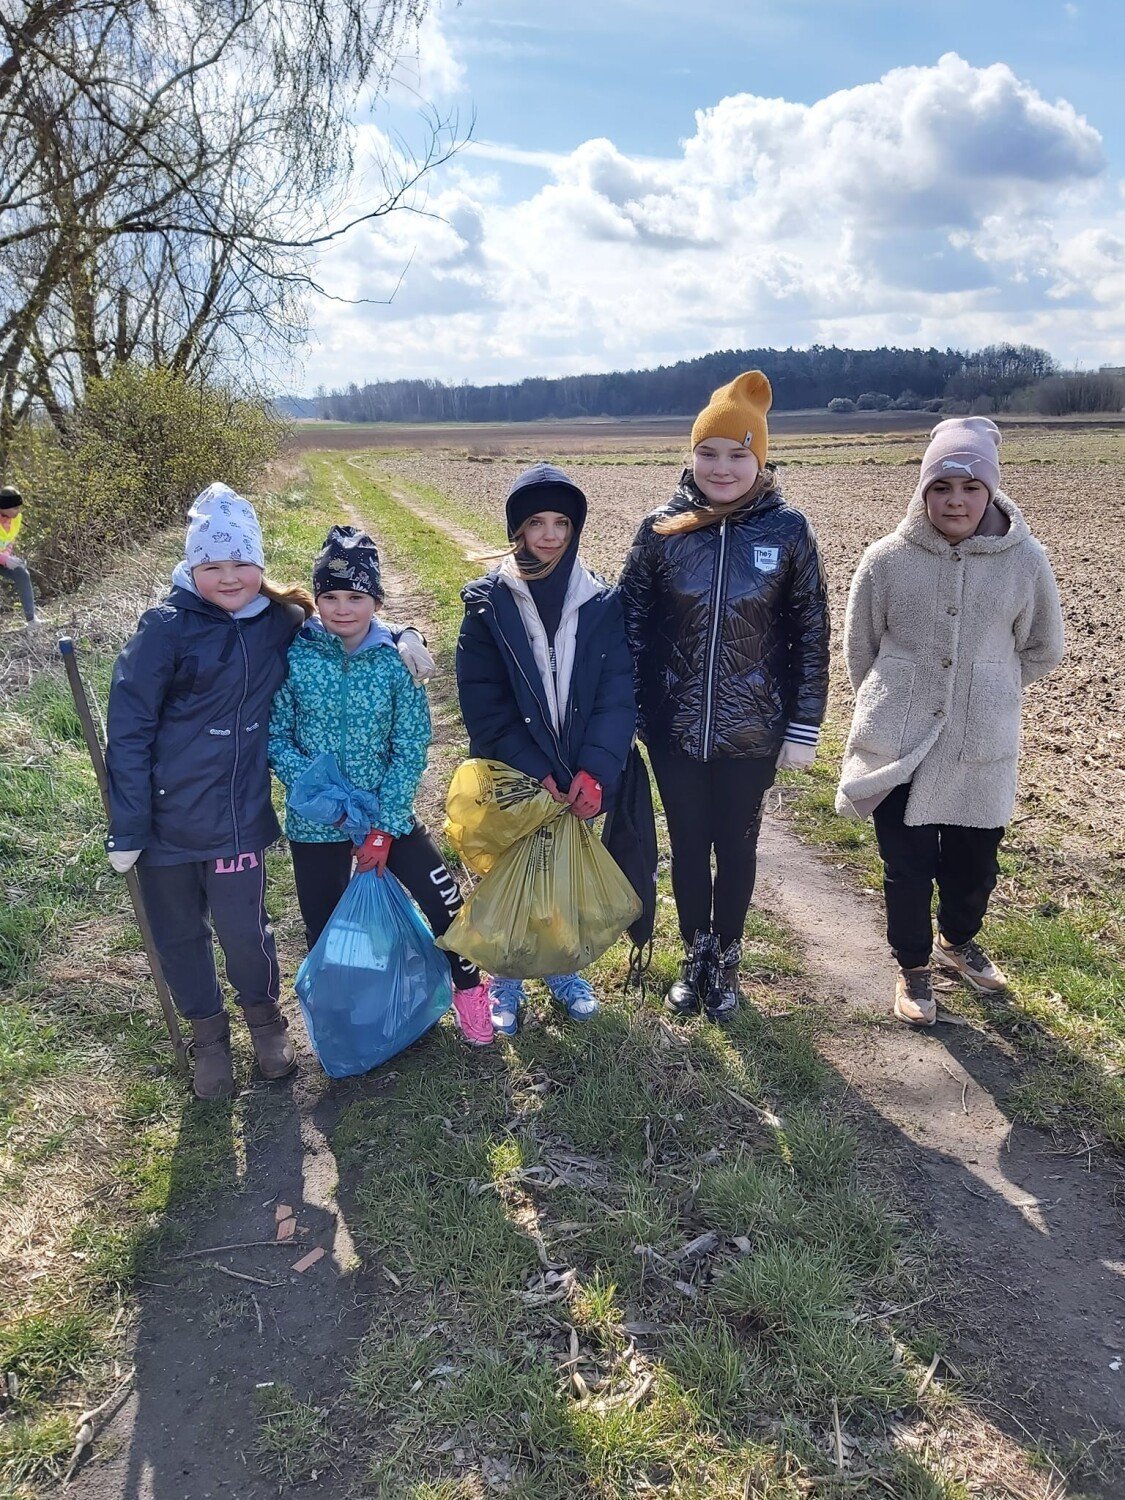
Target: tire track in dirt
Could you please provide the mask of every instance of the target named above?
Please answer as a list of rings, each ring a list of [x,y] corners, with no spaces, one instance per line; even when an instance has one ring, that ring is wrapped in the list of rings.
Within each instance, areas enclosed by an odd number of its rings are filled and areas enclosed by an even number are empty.
[[[798,936],[816,1004],[835,1008],[820,1049],[846,1085],[858,1123],[881,1152],[893,1158],[912,1207],[932,1233],[949,1282],[956,1290],[958,1361],[983,1365],[1015,1413],[989,1399],[992,1417],[1021,1443],[1041,1432],[1089,1441],[1101,1433],[1122,1431],[1125,1375],[1111,1366],[1125,1351],[1125,1247],[1121,1173],[1058,1150],[1049,1135],[1009,1119],[1002,1102],[1019,1079],[1018,1066],[989,1032],[947,1016],[933,1032],[915,1032],[889,1018],[895,973],[873,902],[769,812],[763,822],[758,904],[781,918]],[[469,552],[486,550],[482,540],[391,484],[383,486],[416,516]]]

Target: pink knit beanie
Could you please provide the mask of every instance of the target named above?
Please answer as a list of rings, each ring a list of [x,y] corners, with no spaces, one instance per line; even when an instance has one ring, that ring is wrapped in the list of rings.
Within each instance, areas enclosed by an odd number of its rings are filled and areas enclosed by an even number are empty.
[[[931,439],[923,457],[918,492],[924,496],[928,487],[940,478],[973,478],[985,484],[992,499],[1000,485],[999,449],[1003,437],[995,423],[986,417],[973,416],[947,419],[932,428]]]

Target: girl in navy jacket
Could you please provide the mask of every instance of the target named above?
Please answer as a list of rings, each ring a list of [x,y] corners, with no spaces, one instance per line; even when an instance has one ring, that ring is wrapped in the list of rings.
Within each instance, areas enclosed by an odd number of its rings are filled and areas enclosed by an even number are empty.
[[[460,705],[473,756],[497,760],[536,778],[558,802],[568,804],[574,814],[587,820],[607,810],[615,797],[635,731],[632,665],[618,592],[590,573],[577,554],[587,510],[586,496],[560,469],[540,463],[518,476],[506,500],[506,522],[512,547],[498,568],[461,591],[466,606],[457,649],[457,679]],[[521,977],[494,977],[490,984],[493,1024],[502,1034],[515,1035],[525,994]],[[577,974],[549,976],[547,983],[553,996],[574,1020],[585,1020],[597,1013],[598,1003],[588,982]]]
[[[111,866],[121,874],[136,865],[153,934],[173,999],[193,1031],[194,1089],[200,1098],[225,1098],[233,1094],[229,1026],[216,969],[212,938],[216,935],[264,1077],[279,1078],[293,1070],[296,1058],[279,1005],[280,979],[273,935],[265,905],[265,850],[280,834],[270,795],[267,743],[271,699],[286,676],[288,647],[314,606],[304,589],[280,590],[265,579],[262,534],[252,506],[224,484],[213,484],[194,501],[189,514],[184,560],[176,566],[168,598],[145,614],[114,665],[107,716],[110,819],[106,846]],[[417,641],[399,643],[404,659]]]

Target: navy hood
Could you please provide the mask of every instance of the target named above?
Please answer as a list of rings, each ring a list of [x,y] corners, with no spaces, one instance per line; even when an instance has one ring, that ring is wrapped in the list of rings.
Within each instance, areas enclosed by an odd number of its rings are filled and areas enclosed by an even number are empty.
[[[520,473],[513,484],[506,499],[506,523],[509,540],[513,539],[517,530],[531,516],[542,511],[553,510],[567,516],[574,528],[575,538],[581,533],[587,517],[587,500],[581,489],[560,469],[548,463],[539,463]]]

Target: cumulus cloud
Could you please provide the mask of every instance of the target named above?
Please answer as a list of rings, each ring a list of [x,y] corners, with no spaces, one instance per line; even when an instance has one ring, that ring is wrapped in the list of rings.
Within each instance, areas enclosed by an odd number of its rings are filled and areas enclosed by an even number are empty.
[[[807,105],[750,93],[734,95],[696,112],[693,132],[673,158],[628,155],[607,138],[585,140],[567,154],[539,153],[483,143],[461,158],[429,207],[444,220],[388,220],[334,253],[320,271],[326,285],[337,272],[350,287],[382,285],[414,256],[393,308],[357,318],[329,310],[318,322],[332,355],[349,361],[338,376],[318,357],[318,380],[417,374],[484,379],[664,360],[726,344],[909,341],[972,344],[1005,337],[1043,341],[1064,356],[1110,357],[1125,328],[1125,235],[1120,198],[1114,203],[1101,136],[1066,100],[1049,101],[1002,63],[978,69],[951,52],[931,66],[905,67]],[[539,188],[522,196],[500,189],[506,163],[541,173]]]

